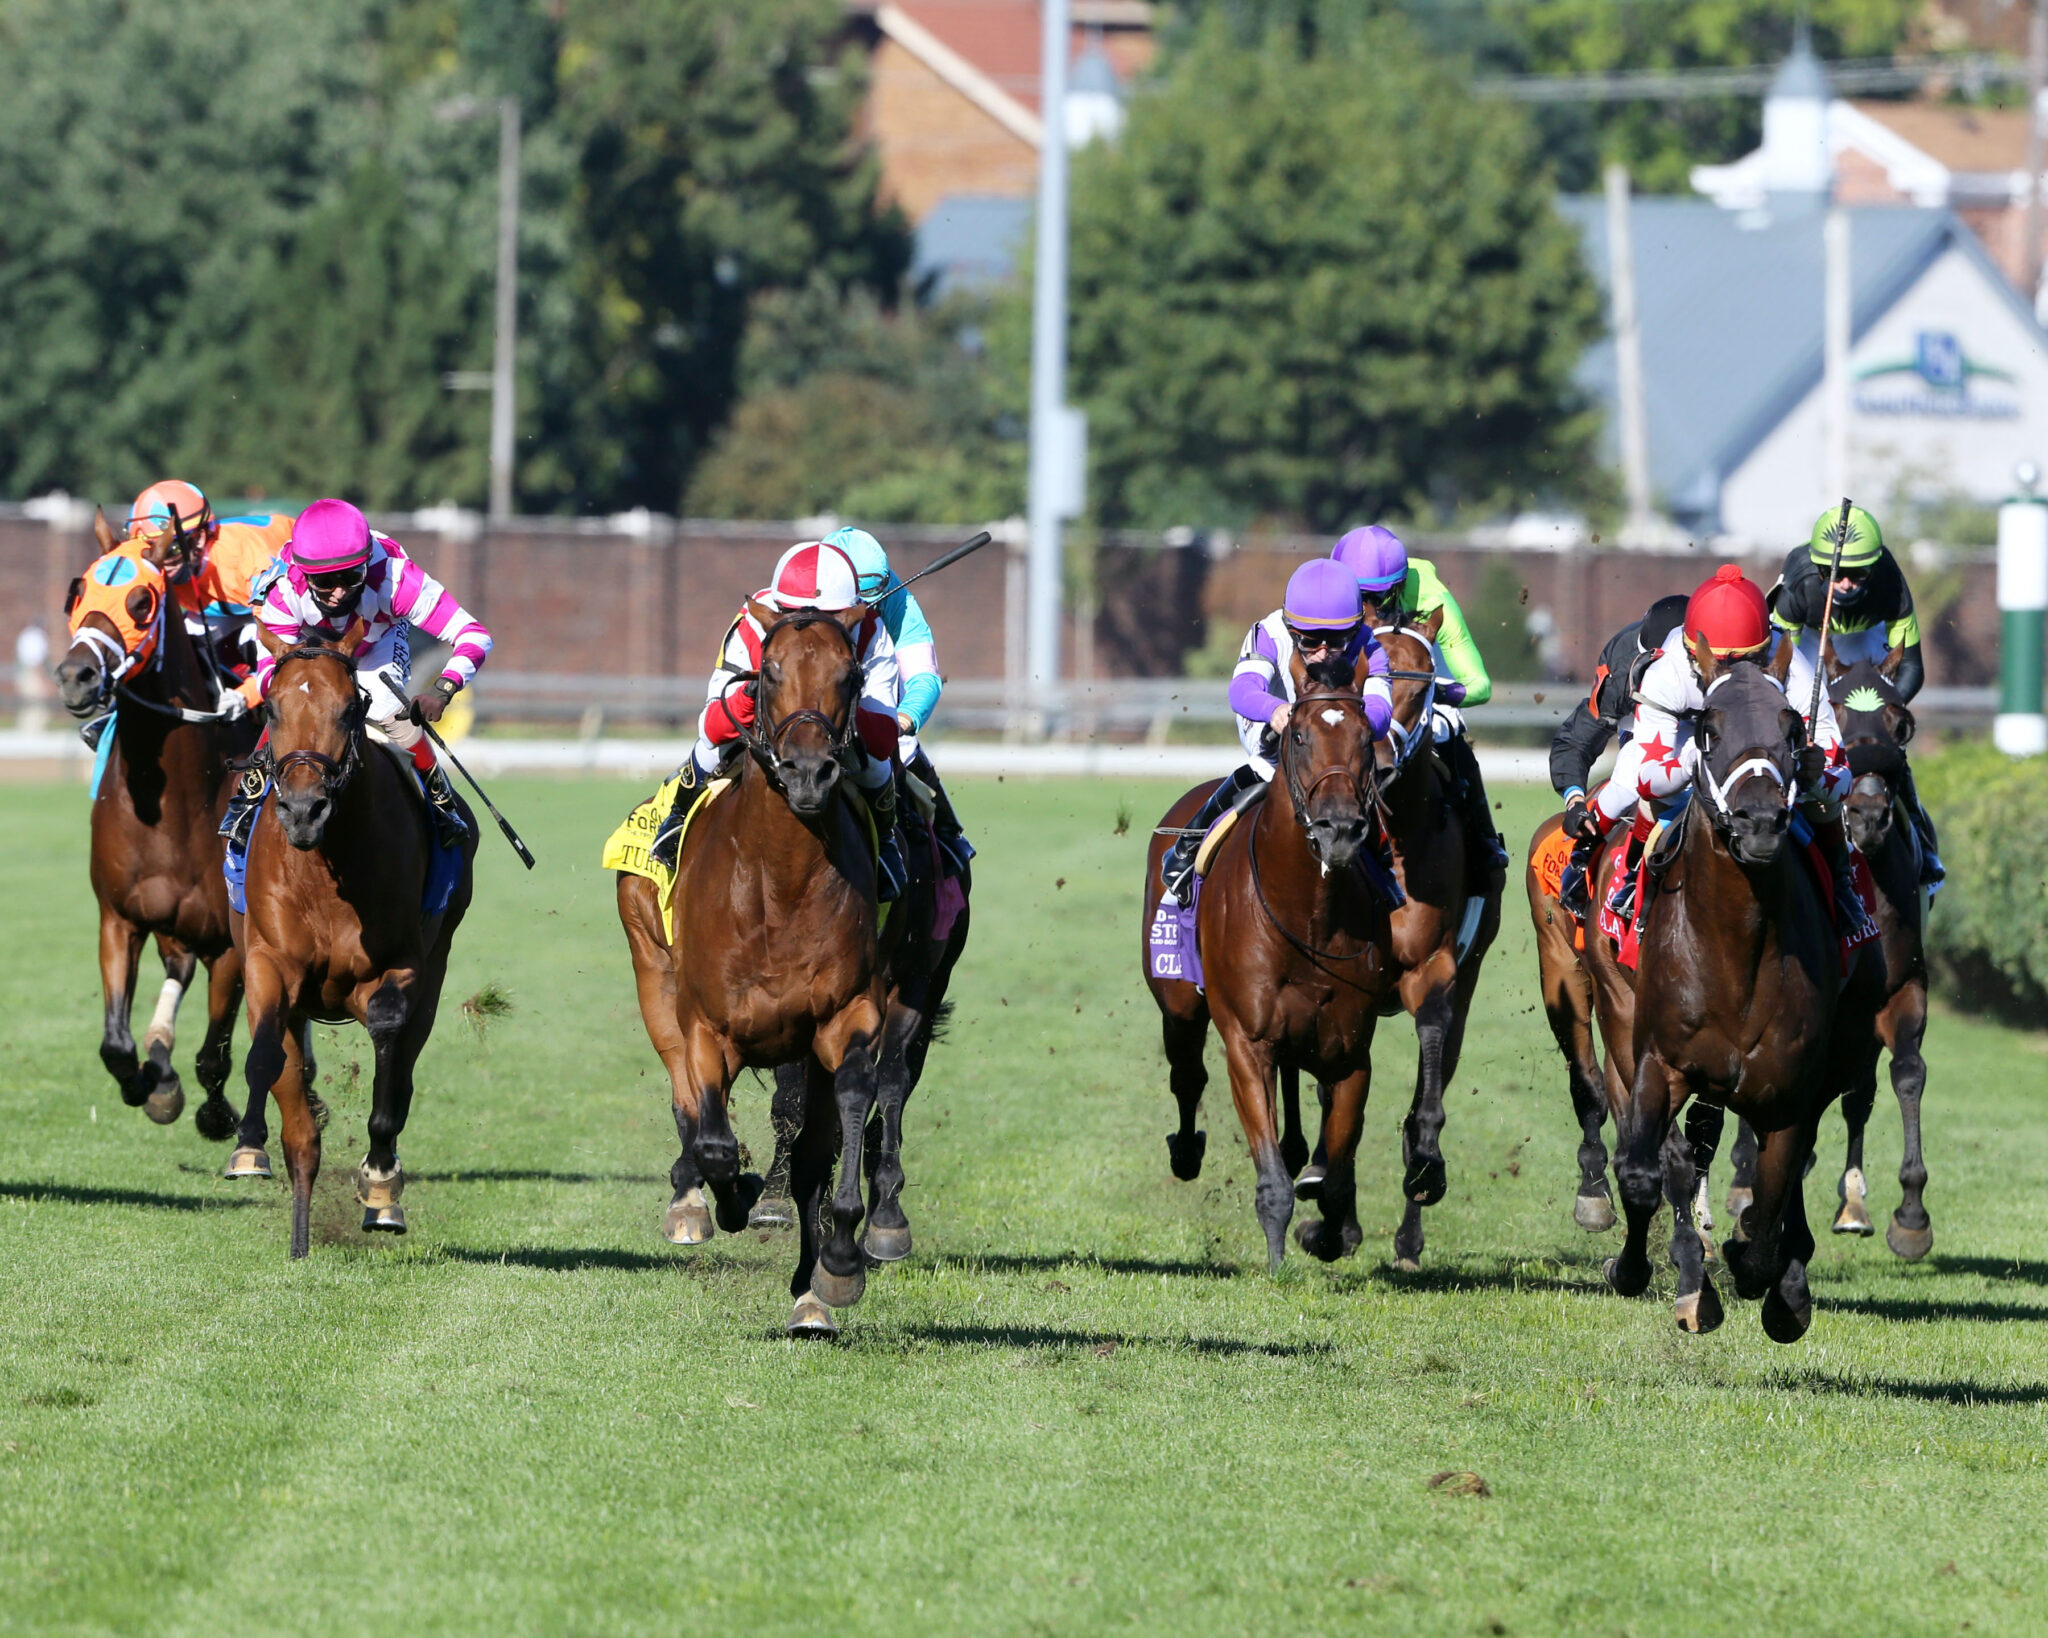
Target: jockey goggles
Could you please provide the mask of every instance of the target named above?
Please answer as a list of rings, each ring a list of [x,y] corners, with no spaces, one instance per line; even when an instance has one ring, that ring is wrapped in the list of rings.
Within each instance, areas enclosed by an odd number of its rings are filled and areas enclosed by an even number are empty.
[[[1290,625],[1286,628],[1296,650],[1304,654],[1320,651],[1343,651],[1349,648],[1359,636],[1362,622],[1346,628],[1303,630]]]
[[[345,568],[306,574],[305,578],[316,599],[328,608],[338,608],[362,589],[368,568],[365,562]]]

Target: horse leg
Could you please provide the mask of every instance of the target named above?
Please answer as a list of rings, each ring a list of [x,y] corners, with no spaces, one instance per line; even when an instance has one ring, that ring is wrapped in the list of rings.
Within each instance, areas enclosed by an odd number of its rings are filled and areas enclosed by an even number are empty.
[[[123,1101],[132,1108],[143,1105],[152,1087],[142,1076],[129,1022],[144,932],[104,903],[101,908],[100,959],[104,1001],[103,1038],[100,1053],[105,1069],[119,1082]]]
[[[1426,977],[1439,963],[1434,957],[1428,965],[1408,975],[1402,982],[1403,1000],[1414,1016],[1419,1048],[1416,1086],[1411,1108],[1403,1126],[1404,1194],[1410,1201],[1426,1206],[1438,1203],[1446,1192],[1447,1180],[1439,1139],[1444,1122],[1445,1048],[1455,1021],[1451,982]],[[1454,979],[1454,972],[1441,976]]]
[[[235,1016],[242,998],[242,962],[240,952],[231,946],[208,962],[208,1021],[203,1041],[195,1057],[195,1071],[206,1096],[195,1114],[195,1128],[204,1139],[218,1143],[233,1135],[236,1125],[235,1111],[225,1096],[225,1087],[232,1068],[232,1038]],[[309,1088],[312,1071],[310,1056],[302,1052]]]
[[[1757,1212],[1759,1224],[1767,1224],[1770,1236],[1751,1274],[1767,1284],[1760,1318],[1764,1332],[1774,1341],[1787,1345],[1800,1339],[1811,1325],[1811,1299],[1805,1271],[1815,1245],[1805,1214],[1803,1178],[1817,1135],[1817,1122],[1770,1134],[1760,1158]]]
[[[389,972],[362,1003],[362,1017],[375,1053],[372,1108],[368,1124],[369,1148],[356,1173],[356,1197],[364,1209],[362,1232],[406,1233],[408,1225],[401,1200],[405,1180],[396,1145],[408,1118],[413,1086],[413,1064],[431,1028],[433,1008],[420,974],[409,972],[402,977]]]
[[[908,1257],[912,1243],[910,1226],[899,1199],[905,1181],[901,1163],[903,1113],[923,1054],[917,1052],[918,1041],[928,1028],[928,1018],[904,1001],[897,1001],[886,1018],[877,1069],[875,1113],[866,1136],[870,1208],[861,1244],[871,1262],[884,1263]]]
[[[1275,1125],[1275,1067],[1269,1047],[1234,1029],[1225,1031],[1226,1058],[1235,1106],[1248,1142],[1256,1175],[1255,1200],[1257,1215],[1268,1239],[1269,1271],[1277,1271],[1285,1256],[1286,1231],[1294,1205],[1292,1180],[1283,1163]]]
[[[1744,1217],[1747,1238],[1724,1242],[1723,1252],[1739,1296],[1749,1300],[1763,1297],[1781,1278],[1786,1247],[1785,1222],[1789,1195],[1802,1191],[1804,1165],[1811,1152],[1811,1138],[1801,1145],[1799,1128],[1787,1128],[1764,1135],[1759,1141],[1755,1171],[1755,1196]]]
[[[1669,1254],[1678,1276],[1674,1315],[1680,1329],[1694,1333],[1713,1331],[1725,1318],[1718,1295],[1705,1270],[1705,1243],[1693,1215],[1697,1180],[1695,1143],[1690,1131],[1675,1121],[1668,1123],[1662,1152],[1664,1193],[1674,1215]]]
[[[1318,1079],[1317,1092],[1320,1114],[1317,1142],[1304,1168],[1295,1176],[1295,1196],[1298,1201],[1314,1201],[1320,1198],[1322,1183],[1327,1171],[1328,1159],[1326,1128],[1332,1105],[1333,1093],[1331,1083]]]
[[[1839,1208],[1832,1225],[1832,1233],[1868,1237],[1876,1232],[1867,1208],[1867,1183],[1863,1168],[1865,1135],[1874,1104],[1879,1043],[1874,1034],[1865,1047],[1854,1054],[1853,1081],[1840,1100],[1847,1131],[1847,1145],[1844,1169],[1837,1181]]]
[[[1648,1232],[1662,1195],[1665,1146],[1675,1094],[1674,1075],[1652,1048],[1639,1053],[1632,1093],[1619,1114],[1614,1168],[1626,1217],[1626,1238],[1621,1254],[1603,1266],[1610,1287],[1623,1296],[1639,1295],[1649,1284],[1652,1272],[1646,1249]]]
[[[197,970],[197,957],[179,941],[161,934],[157,938],[158,951],[166,974],[143,1044],[144,1060],[139,1074],[148,1087],[143,1106],[148,1118],[160,1125],[174,1124],[187,1102],[173,1060],[176,1014]]]
[[[833,1308],[851,1307],[859,1301],[865,1290],[865,1262],[855,1236],[864,1214],[861,1188],[864,1172],[863,1151],[867,1124],[876,1100],[877,1072],[874,1035],[863,1030],[846,1042],[833,1073],[833,1098],[840,1122],[841,1152],[837,1185],[830,1202],[831,1230],[824,1236],[810,1283],[811,1293]]]
[[[806,1076],[805,1062],[800,1061],[779,1065],[774,1073],[775,1089],[770,1101],[770,1121],[775,1143],[773,1159],[763,1183],[762,1193],[747,1217],[748,1227],[768,1229],[794,1226],[796,1219],[792,1178],[793,1148],[803,1123]]]
[[[1326,1262],[1354,1254],[1364,1237],[1356,1213],[1356,1158],[1370,1086],[1369,1058],[1362,1069],[1331,1087],[1322,1125],[1322,1146],[1325,1170],[1317,1195],[1322,1207],[1322,1218],[1304,1220],[1296,1229],[1296,1240],[1306,1252]]]
[[[817,1269],[826,1196],[832,1173],[835,1106],[832,1076],[813,1058],[795,1066],[796,1102],[791,1133],[789,1182],[799,1238],[799,1257],[790,1287],[795,1306],[786,1330],[793,1336],[829,1338],[839,1330],[830,1308],[811,1289]]]
[[[1755,1131],[1745,1119],[1738,1118],[1737,1138],[1731,1153],[1731,1183],[1726,1202],[1731,1219],[1733,1237],[1739,1240],[1746,1238],[1749,1232],[1746,1219],[1754,1198],[1760,1142]]]
[[[1891,1053],[1891,1080],[1901,1110],[1904,1145],[1899,1175],[1903,1193],[1900,1207],[1894,1213],[1885,1238],[1892,1251],[1903,1259],[1916,1262],[1930,1251],[1934,1232],[1923,1200],[1927,1176],[1922,1150],[1920,1111],[1927,1071],[1920,1049],[1926,1021],[1925,984],[1916,982],[1903,987],[1890,1001],[1879,1017],[1879,1028]]]
[[[1537,943],[1542,1004],[1554,1038],[1567,1066],[1569,1096],[1583,1136],[1576,1155],[1581,1174],[1573,1210],[1574,1222],[1589,1232],[1603,1232],[1614,1225],[1615,1215],[1606,1174],[1609,1159],[1602,1132],[1607,1112],[1602,1070],[1594,1044],[1592,984],[1570,943],[1568,915],[1546,899],[1539,901],[1536,888],[1531,887],[1532,908],[1538,910]]]
[[[1695,1099],[1687,1104],[1684,1117],[1684,1129],[1695,1180],[1692,1199],[1693,1224],[1707,1261],[1714,1261],[1718,1255],[1713,1239],[1714,1222],[1711,1211],[1708,1174],[1724,1132],[1726,1111],[1722,1106]]]
[[[245,975],[251,1046],[244,1066],[250,1101],[241,1126],[241,1145],[230,1163],[230,1176],[270,1176],[269,1161],[262,1148],[267,1135],[262,1116],[267,1098],[276,1097],[292,1195],[290,1257],[297,1259],[308,1255],[310,1232],[310,1200],[320,1163],[320,1137],[305,1098],[304,1064],[296,1020],[289,1013],[286,983],[269,961],[252,961]],[[234,1167],[252,1155],[243,1171]]]
[[[1162,1017],[1163,1045],[1169,1064],[1171,1089],[1179,1110],[1179,1129],[1167,1137],[1171,1172],[1177,1180],[1192,1181],[1200,1175],[1206,1148],[1206,1133],[1195,1124],[1208,1079],[1205,1057],[1208,1030],[1206,1016],[1189,1019],[1166,1015]]]
[[[1281,1145],[1282,1160],[1291,1177],[1298,1177],[1308,1159],[1309,1149],[1302,1130],[1299,1093],[1300,1079],[1298,1067],[1291,1065],[1282,1065],[1279,1073],[1283,1126]]]

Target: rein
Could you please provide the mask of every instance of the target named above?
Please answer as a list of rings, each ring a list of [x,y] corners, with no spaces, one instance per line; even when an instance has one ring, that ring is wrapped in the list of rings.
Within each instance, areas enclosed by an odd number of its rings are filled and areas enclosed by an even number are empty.
[[[295,768],[310,767],[319,771],[321,783],[330,797],[338,796],[361,766],[364,723],[358,720],[346,724],[347,748],[340,759],[310,748],[293,749],[271,757],[271,778],[278,779]],[[289,662],[325,657],[343,665],[353,683],[358,670],[353,655],[320,644],[306,644],[280,654],[272,677]],[[357,699],[359,706],[362,698],[358,688]]]
[[[140,662],[141,649],[126,652],[113,637],[91,626],[82,626],[72,634],[73,646],[83,642],[102,658],[103,685],[96,698],[96,706],[105,707],[118,695],[120,701],[190,724],[201,725],[230,720],[241,714],[222,708],[205,711],[149,699],[128,687],[128,677],[161,667],[168,642],[164,624],[171,596],[160,598],[152,632],[155,642],[146,665]],[[228,696],[217,675],[214,680],[217,699]]]
[[[1373,794],[1375,808],[1385,817],[1384,791],[1404,773],[1417,747],[1429,737],[1436,699],[1437,672],[1391,668],[1383,674],[1387,681],[1420,681],[1428,684],[1422,698],[1422,706],[1414,728],[1406,728],[1396,716],[1390,720],[1387,737],[1394,750],[1394,761],[1381,777],[1375,776]],[[1375,627],[1372,634],[1376,638],[1399,634],[1422,639],[1401,621]]]
[[[1798,798],[1798,782],[1786,774],[1771,757],[1754,750],[1731,768],[1725,776],[1717,778],[1710,764],[1709,753],[1703,748],[1697,758],[1697,778],[1711,800],[1707,803],[1716,831],[1725,831],[1721,820],[1732,820],[1733,813],[1729,803],[1729,793],[1743,778],[1754,775],[1769,776],[1784,793],[1786,809],[1792,807]],[[1734,673],[1730,671],[1717,676],[1702,692],[1706,699]],[[1694,745],[1699,744],[1696,727]]]

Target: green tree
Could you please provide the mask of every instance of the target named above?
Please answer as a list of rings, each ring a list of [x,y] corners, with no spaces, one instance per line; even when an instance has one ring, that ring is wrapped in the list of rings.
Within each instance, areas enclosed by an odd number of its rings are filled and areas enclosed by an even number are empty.
[[[1511,107],[1476,102],[1397,18],[1363,18],[1347,35],[1321,35],[1305,53],[1299,29],[1270,27],[1249,46],[1221,14],[1194,29],[1149,94],[1137,98],[1121,142],[1077,157],[1072,220],[1072,394],[1091,414],[1091,503],[1103,523],[1141,526],[1276,519],[1322,529],[1381,514],[1441,518],[1551,495],[1570,498],[1597,484],[1593,418],[1572,391],[1570,374],[1598,328],[1598,298],[1523,121]]]

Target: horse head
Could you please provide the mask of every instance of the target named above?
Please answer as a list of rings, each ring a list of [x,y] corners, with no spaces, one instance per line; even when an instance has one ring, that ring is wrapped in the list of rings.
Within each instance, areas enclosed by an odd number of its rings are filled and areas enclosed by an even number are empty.
[[[1905,648],[1900,644],[1881,661],[1841,665],[1829,660],[1829,694],[1842,735],[1843,749],[1854,783],[1844,803],[1844,822],[1855,847],[1868,854],[1881,849],[1891,830],[1896,784],[1907,768],[1904,748],[1915,732],[1915,720],[1893,682]]]
[[[71,584],[65,607],[72,642],[54,669],[64,707],[75,717],[92,717],[108,709],[116,685],[154,660],[161,640],[159,621],[167,591],[163,571],[122,546],[113,534],[102,511],[95,509],[95,532],[104,553]]]
[[[1374,633],[1389,661],[1387,676],[1392,696],[1392,716],[1387,736],[1374,750],[1381,787],[1389,786],[1410,766],[1417,749],[1431,742],[1436,691],[1434,640],[1441,624],[1441,609],[1412,626],[1398,612],[1391,623],[1377,626]]]
[[[1349,869],[1365,841],[1371,804],[1366,783],[1373,777],[1373,738],[1359,691],[1367,674],[1367,655],[1361,651],[1353,674],[1335,684],[1311,675],[1297,653],[1290,662],[1297,696],[1278,741],[1277,764],[1296,818],[1305,831],[1311,851],[1326,871]]]
[[[264,703],[275,790],[275,812],[288,842],[301,852],[319,846],[339,795],[360,764],[367,717],[367,697],[356,684],[355,653],[363,637],[359,624],[354,624],[338,643],[314,641],[290,647],[265,635],[264,642],[278,658]]]
[[[857,702],[863,676],[854,634],[868,611],[864,605],[843,611],[800,609],[787,614],[750,600],[748,611],[764,630],[760,664],[754,683],[756,709],[752,723],[741,735],[766,776],[800,818],[814,819],[825,812],[852,750]]]
[[[1707,653],[1700,663],[1705,705],[1695,726],[1698,785],[1712,824],[1741,864],[1767,866],[1780,857],[1788,827],[1798,754],[1806,740],[1803,720],[1783,690],[1783,663],[1766,667],[1749,659],[1725,660]],[[1790,641],[1779,644],[1782,659],[1789,663]]]

